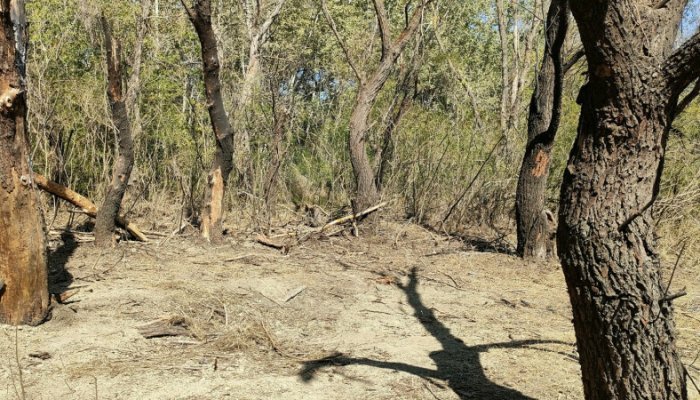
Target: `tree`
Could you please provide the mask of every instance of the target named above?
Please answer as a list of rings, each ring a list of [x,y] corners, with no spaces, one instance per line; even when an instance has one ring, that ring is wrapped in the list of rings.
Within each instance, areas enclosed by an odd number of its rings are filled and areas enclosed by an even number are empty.
[[[333,31],[358,82],[359,89],[350,119],[349,147],[352,166],[356,184],[355,197],[355,211],[360,211],[373,205],[379,197],[379,191],[374,171],[367,153],[366,145],[369,128],[368,120],[373,107],[381,90],[388,79],[399,57],[409,42],[415,35],[422,20],[424,9],[433,0],[423,0],[417,5],[405,27],[396,39],[391,39],[391,27],[384,0],[373,0],[374,7],[378,22],[381,45],[381,54],[379,65],[371,71],[360,69],[353,59],[346,44],[341,38],[330,14],[323,1],[321,3],[323,11]]]
[[[134,154],[130,123],[127,113],[127,107],[122,87],[123,78],[121,48],[119,40],[113,37],[110,24],[103,14],[101,21],[104,34],[104,44],[108,78],[108,88],[107,92],[109,100],[112,120],[116,130],[118,149],[118,156],[113,168],[112,178],[107,190],[103,204],[97,213],[95,227],[95,243],[99,246],[106,246],[112,243],[112,236],[123,198],[127,188],[134,162]]]
[[[222,221],[224,206],[224,197],[230,173],[233,168],[233,131],[224,107],[219,76],[220,63],[218,53],[216,36],[212,26],[210,0],[195,0],[193,6],[189,7],[181,0],[190,20],[196,31],[200,42],[207,105],[211,124],[216,140],[216,149],[210,171],[208,175],[204,206],[202,211],[201,232],[205,239],[212,242],[219,242],[222,238]]]
[[[270,38],[270,30],[274,21],[279,15],[286,0],[275,0],[274,7],[265,19],[261,20],[261,14],[267,3],[256,0],[240,0],[243,11],[248,41],[248,58],[243,70],[243,78],[238,96],[235,113],[238,126],[235,147],[239,172],[243,176],[248,175],[252,167],[250,163],[250,136],[244,124],[244,114],[248,109],[253,98],[254,90],[260,83],[261,71],[261,50]]]
[[[563,179],[557,243],[571,301],[586,399],[687,399],[686,374],[676,349],[672,301],[676,296],[670,291],[670,283],[662,280],[651,211],[658,194],[664,165],[664,151],[680,97],[688,86],[700,76],[700,33],[694,36],[674,52],[674,43],[687,0],[633,2],[626,0],[602,0],[593,2],[573,1],[570,6],[577,23],[587,57],[589,80],[580,93],[581,111],[578,132]]]
[[[531,98],[528,117],[528,141],[520,170],[516,195],[517,252],[521,257],[543,259],[550,255],[552,240],[550,233],[553,229],[554,219],[550,211],[546,209],[545,202],[546,191],[550,168],[552,147],[560,123],[564,76],[570,66],[583,56],[583,52],[577,52],[567,64],[563,65],[563,47],[567,34],[569,22],[569,11],[568,0],[553,0],[550,4],[546,21],[544,54],[541,66],[535,80],[535,88]]]
[[[48,311],[49,299],[47,275],[47,264],[43,218],[39,208],[39,201],[33,182],[27,127],[26,81],[26,61],[28,38],[24,1],[1,0],[0,5],[0,52],[4,55],[0,60],[0,256],[0,323],[37,325],[46,319]]]

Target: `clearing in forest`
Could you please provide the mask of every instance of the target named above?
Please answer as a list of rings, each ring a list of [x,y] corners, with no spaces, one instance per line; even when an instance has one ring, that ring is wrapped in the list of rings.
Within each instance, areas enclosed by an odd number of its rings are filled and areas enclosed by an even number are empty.
[[[193,244],[191,238],[165,238],[147,243],[123,242],[115,249],[104,251],[80,240],[80,235],[55,239],[50,256],[52,291],[59,292],[70,286],[75,294],[53,310],[53,320],[36,328],[0,327],[1,381],[0,398],[55,399],[511,399],[581,399],[582,391],[569,303],[563,278],[558,266],[527,263],[511,255],[476,251],[463,242],[440,237],[416,225],[382,221],[374,235],[309,241],[285,254],[253,242],[251,234],[238,236],[220,247],[207,248]],[[676,280],[688,285],[689,296],[676,300],[680,350],[686,363],[691,365],[700,343],[700,301],[696,271],[678,270]],[[143,336],[157,333],[177,335],[149,338]],[[698,378],[698,362],[688,370]]]

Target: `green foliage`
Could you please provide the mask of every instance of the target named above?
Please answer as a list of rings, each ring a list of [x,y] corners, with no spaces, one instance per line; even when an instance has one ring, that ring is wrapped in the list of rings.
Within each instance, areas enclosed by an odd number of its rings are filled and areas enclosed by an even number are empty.
[[[524,10],[542,14],[540,2],[523,0],[508,9],[509,48],[523,51],[524,87],[516,100],[517,124],[505,137],[500,127],[501,49],[493,1],[440,1],[426,11],[420,30],[421,49],[410,43],[381,94],[371,116],[368,152],[373,159],[379,152],[392,107],[401,93],[400,81],[416,56],[422,60],[412,105],[395,132],[396,149],[384,196],[401,200],[408,215],[425,222],[440,222],[448,208],[459,201],[450,222],[454,228],[467,224],[483,224],[499,230],[510,223],[517,174],[526,135],[526,118],[533,77],[542,47],[539,31],[534,48],[524,48],[533,16]],[[357,81],[320,8],[320,0],[287,0],[261,51],[262,76],[255,87],[249,108],[235,111],[249,56],[249,34],[239,2],[213,1],[213,19],[219,42],[222,89],[233,125],[251,135],[252,169],[235,173],[230,190],[236,206],[260,210],[274,151],[273,133],[276,119],[286,114],[279,181],[280,203],[299,199],[299,181],[306,181],[311,194],[303,200],[332,208],[348,204],[353,182],[348,153],[348,123],[355,100]],[[37,170],[88,195],[99,197],[108,179],[113,158],[114,136],[107,103],[100,17],[102,10],[114,26],[115,36],[121,40],[128,76],[134,72],[134,54],[141,11],[141,2],[92,0],[73,2],[48,0],[28,2],[32,48],[29,62],[30,130],[35,148],[34,161]],[[149,199],[159,192],[176,194],[169,197],[193,207],[197,203],[214,144],[203,89],[199,43],[179,1],[160,0],[157,11],[152,3],[145,36],[139,90],[136,147],[137,178],[145,189],[131,193]],[[324,0],[355,63],[368,71],[378,65],[381,49],[374,10],[370,1]],[[698,173],[697,148],[699,106],[693,105],[678,120],[670,141],[663,195],[666,200],[695,187]],[[561,127],[554,152],[548,199],[555,209],[561,177],[576,130],[579,108],[575,101],[585,66],[569,73]],[[394,38],[405,24],[404,1],[386,1]],[[262,1],[261,19],[270,13],[274,2]],[[682,205],[697,211],[698,196]]]

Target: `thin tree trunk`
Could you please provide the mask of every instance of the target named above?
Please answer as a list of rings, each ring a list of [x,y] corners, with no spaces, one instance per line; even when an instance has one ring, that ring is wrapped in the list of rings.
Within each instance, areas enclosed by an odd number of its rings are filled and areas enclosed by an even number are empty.
[[[546,192],[551,160],[551,151],[560,121],[564,74],[562,63],[562,48],[567,34],[569,19],[568,0],[551,0],[546,23],[544,57],[536,79],[534,91],[531,100],[528,118],[528,141],[521,166],[516,194],[517,252],[520,257],[542,259],[552,255],[553,233],[553,221],[546,207]]]
[[[122,82],[123,74],[121,68],[121,47],[119,41],[112,37],[110,24],[103,15],[101,20],[104,33],[107,69],[108,73],[108,96],[114,125],[116,129],[118,148],[118,156],[113,168],[112,178],[107,190],[103,204],[97,213],[95,225],[95,244],[100,247],[109,246],[113,241],[113,233],[130,176],[134,161],[133,145],[126,105],[123,94]]]
[[[255,93],[255,89],[260,85],[262,70],[260,60],[262,47],[268,42],[270,28],[279,15],[286,0],[276,0],[275,6],[265,20],[259,20],[264,4],[258,0],[250,4],[243,0],[242,5],[249,39],[248,62],[244,72],[235,112],[237,127],[237,134],[235,139],[236,167],[241,176],[241,180],[247,185],[252,185],[252,182],[246,182],[246,178],[251,176],[253,167],[251,157],[250,136],[247,129],[245,114],[249,109]]]
[[[286,109],[284,105],[279,104],[279,99],[277,93],[278,87],[271,83],[272,99],[273,127],[271,149],[270,167],[266,175],[264,191],[264,197],[267,209],[268,217],[268,225],[275,210],[277,199],[277,190],[279,173],[283,160],[285,151],[284,147],[285,137],[285,132],[290,111]]]
[[[23,0],[0,0],[0,53],[4,55],[0,59],[0,282],[0,323],[36,325],[44,321],[48,313],[49,300],[44,225],[37,194],[32,184],[32,174],[29,143],[27,131],[26,78],[27,25]]]
[[[496,0],[496,9],[498,26],[501,49],[501,87],[500,114],[500,125],[502,134],[505,136],[509,129],[509,91],[510,93],[508,59],[509,61],[509,44],[507,30],[507,20],[506,11],[503,0]]]
[[[589,80],[579,95],[582,106],[578,132],[563,179],[557,244],[570,296],[586,398],[590,400],[631,399],[687,399],[686,374],[677,350],[672,301],[674,292],[668,280],[662,279],[651,211],[658,194],[663,168],[665,147],[679,95],[700,73],[700,33],[674,52],[673,46],[686,1],[664,2],[659,8],[620,0],[603,0],[595,2],[572,1],[570,6],[579,28],[589,67]]]
[[[383,0],[374,0],[374,6],[378,22],[382,47],[382,53],[379,66],[366,78],[354,63],[344,42],[339,37],[335,24],[323,2],[322,7],[328,21],[345,54],[347,59],[359,82],[359,90],[351,116],[350,121],[349,143],[350,157],[356,184],[355,194],[353,204],[356,211],[363,210],[375,204],[379,198],[379,193],[376,183],[375,173],[367,153],[366,144],[369,127],[369,116],[379,94],[398,59],[408,43],[415,35],[422,20],[424,9],[432,0],[424,0],[417,6],[403,31],[395,40],[391,40],[389,21]]]
[[[389,120],[384,129],[382,144],[376,155],[378,167],[376,177],[376,186],[379,193],[383,191],[387,176],[391,167],[391,163],[394,157],[395,141],[395,135],[398,127],[401,121],[412,105],[417,90],[418,82],[418,75],[422,62],[422,36],[416,42],[413,58],[402,74],[401,80],[396,92],[395,99],[389,111]],[[397,107],[396,101],[400,96],[400,100]]]
[[[222,223],[224,207],[224,197],[228,183],[228,178],[233,168],[233,131],[224,107],[219,76],[220,64],[218,54],[216,37],[213,30],[211,20],[211,7],[210,0],[195,0],[191,8],[186,5],[183,0],[183,4],[200,40],[206,96],[210,119],[216,140],[216,149],[210,171],[208,175],[204,206],[202,210],[201,232],[203,237],[209,242],[221,242],[223,232]]]
[[[133,59],[131,63],[132,69],[128,82],[125,102],[127,107],[128,114],[132,116],[132,136],[138,138],[142,132],[142,123],[138,101],[141,90],[141,71],[143,62],[143,48],[146,36],[149,26],[148,20],[150,15],[152,4],[152,0],[141,0],[141,12],[137,24],[137,34],[134,46]]]

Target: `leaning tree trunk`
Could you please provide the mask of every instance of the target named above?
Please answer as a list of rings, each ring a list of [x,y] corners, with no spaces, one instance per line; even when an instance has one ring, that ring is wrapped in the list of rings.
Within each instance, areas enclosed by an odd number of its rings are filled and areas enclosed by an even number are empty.
[[[686,86],[700,74],[700,35],[696,35],[676,52],[671,52],[686,1],[663,2],[661,8],[620,0],[604,0],[595,2],[571,1],[571,9],[577,21],[589,66],[589,80],[579,96],[582,106],[578,135],[570,156],[562,185],[557,244],[571,300],[586,399],[687,399],[686,375],[676,348],[672,301],[674,297],[667,281],[662,280],[651,211],[659,189],[666,143],[678,97]]]
[[[182,2],[195,29],[200,40],[206,96],[210,119],[216,140],[216,149],[210,171],[208,175],[204,206],[202,211],[201,230],[202,236],[208,241],[216,243],[222,241],[222,222],[224,206],[224,197],[228,183],[228,178],[233,168],[233,132],[224,107],[219,76],[220,66],[217,47],[217,43],[211,20],[211,7],[210,0],[196,0],[190,9],[183,1]]]
[[[104,34],[108,79],[108,95],[113,122],[116,128],[118,148],[118,156],[113,168],[112,178],[107,190],[103,204],[97,213],[95,225],[95,244],[103,248],[113,243],[113,234],[116,222],[127,187],[133,166],[134,160],[133,144],[128,116],[126,103],[124,99],[122,85],[121,50],[119,41],[112,37],[110,24],[103,15],[102,22]]]
[[[564,74],[562,63],[562,48],[567,34],[569,19],[568,0],[553,0],[550,4],[546,23],[544,57],[536,79],[535,88],[531,100],[528,118],[528,141],[520,170],[516,194],[517,252],[521,257],[528,258],[545,259],[552,251],[552,243],[553,219],[545,204],[547,183],[550,169],[551,151],[560,120]]]
[[[415,35],[422,20],[424,9],[433,0],[424,0],[417,6],[402,32],[395,40],[391,41],[389,21],[383,0],[374,0],[374,5],[380,29],[380,35],[382,46],[382,55],[379,65],[366,80],[349,58],[349,61],[360,82],[360,86],[354,107],[351,116],[349,130],[349,143],[350,157],[356,184],[354,207],[356,213],[376,204],[379,197],[376,177],[367,152],[366,145],[369,128],[369,117],[380,91],[387,81],[394,66],[408,43]],[[336,35],[335,25],[329,18]],[[343,43],[343,48],[347,56],[347,48]]]
[[[39,206],[39,200],[33,185],[29,143],[27,132],[26,77],[27,26],[23,1],[1,0],[0,5],[0,51],[3,55],[0,59],[0,323],[37,325],[46,319],[48,311],[49,299],[45,245],[44,222]]]

